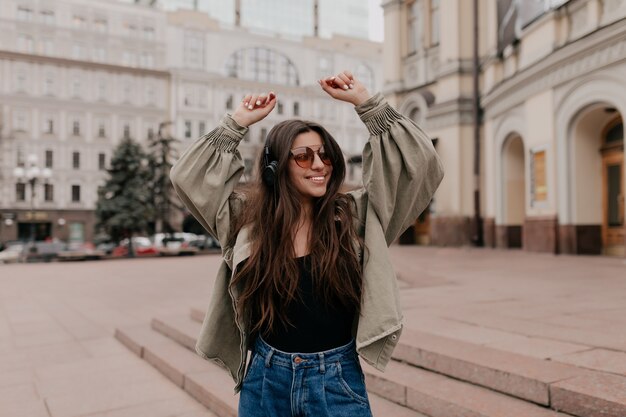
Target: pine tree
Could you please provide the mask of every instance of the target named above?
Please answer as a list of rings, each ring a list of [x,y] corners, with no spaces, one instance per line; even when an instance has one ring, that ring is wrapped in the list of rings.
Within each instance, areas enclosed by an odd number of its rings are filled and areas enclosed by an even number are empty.
[[[151,162],[150,167],[152,180],[153,202],[155,209],[155,231],[158,233],[164,233],[168,234],[175,231],[170,222],[172,207],[183,212],[184,209],[173,188],[170,178],[170,172],[173,165],[173,160],[178,157],[175,150],[172,145],[179,140],[171,136],[168,129],[171,124],[169,121],[160,123],[157,136],[148,138],[149,146],[151,153]]]
[[[143,151],[140,145],[129,138],[124,138],[115,150],[111,162],[111,166],[107,171],[109,177],[105,184],[98,191],[98,200],[96,206],[97,227],[107,233],[113,240],[118,241],[124,238],[129,238],[129,257],[135,256],[132,244],[132,238],[134,234],[147,231],[149,224],[154,221],[155,214],[150,187],[150,156]]]

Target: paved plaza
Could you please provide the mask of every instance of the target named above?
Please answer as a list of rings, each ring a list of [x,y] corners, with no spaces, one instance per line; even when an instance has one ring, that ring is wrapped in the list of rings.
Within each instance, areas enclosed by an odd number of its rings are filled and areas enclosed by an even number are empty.
[[[219,264],[219,255],[178,258],[127,259],[93,262],[10,265],[0,266],[0,417],[68,417],[72,416],[113,417],[197,417],[214,415],[114,338],[115,328],[149,324],[153,316],[187,314],[190,308],[205,306],[209,298],[213,274]],[[513,251],[393,246],[392,255],[399,276],[406,327],[413,329],[502,350],[622,375],[626,374],[626,262],[617,258],[556,256]]]

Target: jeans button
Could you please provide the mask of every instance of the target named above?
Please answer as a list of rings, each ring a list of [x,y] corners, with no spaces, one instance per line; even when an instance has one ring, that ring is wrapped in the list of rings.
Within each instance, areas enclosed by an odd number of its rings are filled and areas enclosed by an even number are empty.
[[[303,360],[301,357],[297,356],[293,359],[294,363],[299,364],[304,361]]]

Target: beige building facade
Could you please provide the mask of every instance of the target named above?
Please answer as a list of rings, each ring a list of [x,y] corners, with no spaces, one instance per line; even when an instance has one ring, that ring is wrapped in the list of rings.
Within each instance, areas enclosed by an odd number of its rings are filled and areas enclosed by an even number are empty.
[[[415,225],[424,240],[440,245],[464,245],[480,242],[490,247],[513,248],[550,253],[624,255],[625,236],[624,201],[626,186],[623,152],[623,117],[626,107],[626,3],[618,0],[581,0],[533,2],[477,0],[478,17],[479,145],[479,176],[474,173],[475,148],[473,106],[475,91],[473,86],[474,2],[462,0],[385,1],[385,86],[387,93],[405,113],[424,125],[433,138],[446,167],[446,177],[436,195],[430,211]],[[476,189],[479,193],[478,205],[474,199]],[[475,221],[477,205],[480,221]]]
[[[359,154],[369,134],[352,108],[328,99],[315,82],[320,78],[350,67],[373,91],[381,88],[381,43],[346,37],[288,39],[275,34],[259,34],[242,27],[225,27],[204,13],[189,11],[170,12],[148,6],[104,0],[7,0],[0,3],[0,241],[60,239],[66,241],[92,241],[95,236],[95,211],[99,186],[104,184],[113,151],[123,137],[130,137],[147,148],[149,138],[157,134],[161,123],[171,123],[170,131],[177,138],[180,151],[214,127],[226,112],[232,112],[245,93],[275,90],[279,99],[278,109],[267,119],[251,128],[240,148],[246,165],[244,181],[249,179],[266,134],[275,123],[290,118],[312,119],[327,127],[341,145],[347,161]],[[39,177],[33,188],[25,175],[15,176],[16,167],[27,173],[32,165],[37,165],[41,174],[46,169],[50,175]],[[349,163],[348,182],[354,186],[360,180],[360,166]]]

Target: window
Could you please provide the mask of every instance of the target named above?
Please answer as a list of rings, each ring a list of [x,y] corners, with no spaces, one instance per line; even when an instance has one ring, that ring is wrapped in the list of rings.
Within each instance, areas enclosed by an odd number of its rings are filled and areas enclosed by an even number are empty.
[[[80,202],[80,185],[72,185],[71,190],[72,198],[72,202]]]
[[[105,138],[106,136],[106,132],[105,123],[101,121],[98,125],[98,132],[97,134],[99,138]]]
[[[106,61],[106,51],[104,47],[95,47],[93,51],[93,60],[98,62],[102,62]]]
[[[299,85],[299,77],[295,66],[288,57],[267,48],[248,48],[233,53],[226,62],[226,72],[227,76],[249,80],[295,86]]]
[[[184,137],[188,139],[191,138],[192,132],[192,122],[188,120],[186,120],[185,123],[185,130]]]
[[[144,27],[143,30],[144,39],[149,40],[153,40],[155,37],[155,29],[151,27]]]
[[[17,20],[24,21],[32,21],[33,17],[33,10],[25,6],[18,6],[17,11]]]
[[[14,129],[17,131],[25,132],[27,129],[27,116],[25,112],[20,110],[16,110],[14,114]]]
[[[50,10],[43,10],[40,12],[40,16],[42,23],[49,25],[54,25],[54,11]]]
[[[78,14],[74,14],[73,17],[73,24],[75,28],[80,29],[84,29],[86,26],[87,22],[85,17]]]
[[[260,142],[263,143],[265,142],[267,134],[267,128],[261,128],[260,137]]]
[[[366,64],[360,63],[357,67],[355,71],[355,77],[361,81],[368,90],[374,90],[374,74],[372,70]]]
[[[80,123],[78,120],[74,120],[72,123],[72,134],[75,136],[80,136]]]
[[[16,166],[19,167],[24,167],[25,165],[24,153],[22,148],[20,147],[18,147],[16,151]]]
[[[439,19],[440,21],[439,12],[439,0],[430,0],[430,28],[431,46],[439,45]]]
[[[16,201],[25,201],[26,188],[26,184],[24,183],[16,183]]]
[[[73,169],[79,169],[80,167],[80,153],[78,152],[73,152],[72,155],[72,165]]]
[[[48,168],[53,168],[53,151],[51,150],[46,150],[45,153],[45,167]]]
[[[41,40],[41,52],[43,55],[52,56],[54,53],[54,44],[52,40],[50,39],[43,39],[45,40]]]
[[[20,92],[26,92],[27,75],[26,74],[24,70],[19,70],[19,71],[16,76],[16,90]]]
[[[45,118],[44,123],[44,133],[49,134],[54,134],[54,119],[51,117],[49,116]]]
[[[139,57],[139,66],[145,68],[152,68],[154,65],[154,58],[152,54],[146,52],[142,52]]]
[[[33,53],[34,49],[34,42],[32,37],[28,35],[20,34],[18,37],[18,49],[20,52],[29,53]]]
[[[132,92],[132,88],[129,82],[127,82],[124,84],[123,91],[123,98],[124,102],[129,103],[130,103],[131,99]]]
[[[155,105],[156,101],[156,95],[154,86],[151,85],[146,88],[146,103],[149,105]]]
[[[47,73],[44,80],[43,91],[45,95],[53,95],[54,93],[54,77],[52,73]]]
[[[277,110],[278,114],[283,114],[284,112],[284,107],[282,102],[277,102]]]
[[[229,95],[226,102],[226,109],[228,110],[232,110],[233,108],[233,95]]]
[[[79,98],[81,95],[81,84],[79,76],[75,76],[72,81],[72,96],[75,98]]]
[[[299,116],[300,112],[300,109],[299,102],[294,102],[293,105],[293,115],[295,116]]]
[[[46,183],[45,185],[44,183],[44,200],[47,202],[51,202],[54,200],[53,185],[51,184]]]
[[[86,50],[84,46],[79,44],[74,44],[72,47],[72,58],[76,60],[80,60],[84,58],[85,56],[85,50]]]
[[[99,153],[98,156],[98,169],[101,170],[106,170],[106,157],[105,153]]]
[[[201,32],[186,31],[184,38],[184,62],[187,67],[192,68],[204,68],[204,38]]]
[[[125,24],[126,30],[126,34],[131,37],[135,37],[136,36],[137,28],[134,24],[126,22],[128,23]]]
[[[126,139],[130,138],[131,135],[130,130],[130,126],[127,122],[127,124],[124,124],[123,129],[123,138]]]
[[[422,13],[420,13],[420,9],[422,6],[422,1],[416,1],[410,5],[410,10],[408,20],[408,54],[415,53],[422,45],[421,36],[422,38]]]
[[[98,100],[102,101],[106,100],[107,86],[106,82],[104,79],[100,79],[98,83],[98,91],[97,96],[98,94]]]
[[[93,23],[93,27],[95,31],[101,33],[105,33],[107,32],[108,24],[107,20],[104,18],[96,18]]]
[[[147,129],[147,137],[150,141],[151,140],[155,137],[154,133],[154,129],[151,127]]]
[[[203,136],[205,132],[206,127],[205,122],[201,121],[200,123],[199,121],[199,135],[197,136]]]

